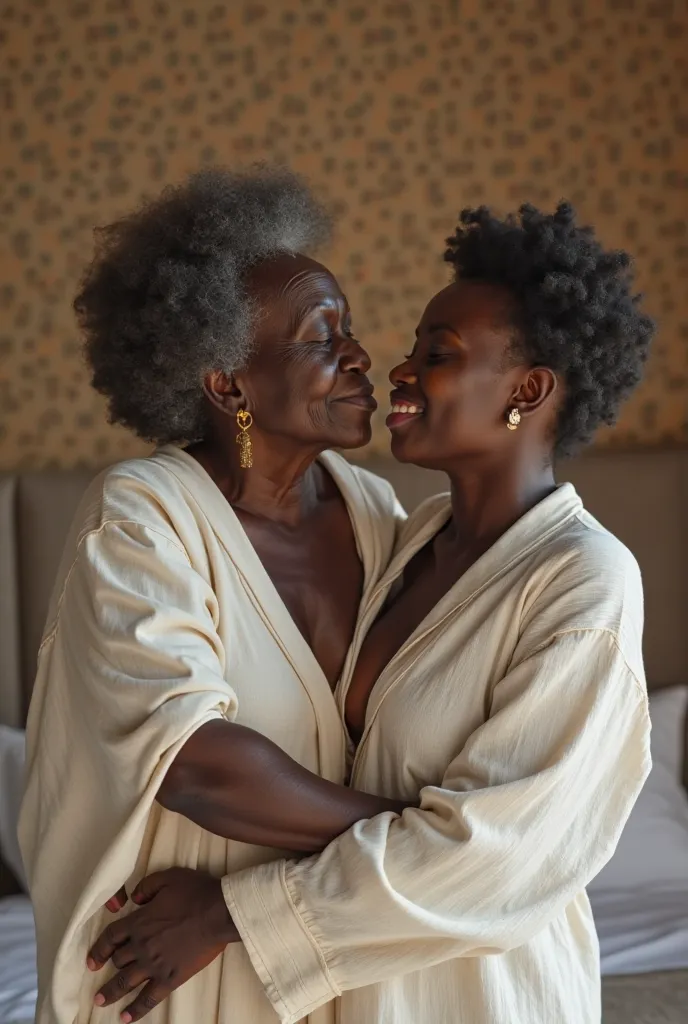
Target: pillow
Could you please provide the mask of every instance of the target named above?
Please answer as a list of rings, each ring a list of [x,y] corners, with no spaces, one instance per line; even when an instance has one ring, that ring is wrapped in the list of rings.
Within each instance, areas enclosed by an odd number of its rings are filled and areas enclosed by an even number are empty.
[[[25,735],[23,731],[0,725],[0,856],[24,890],[28,889],[19,849],[17,834],[18,815],[23,792],[23,781],[25,754]]]
[[[652,729],[651,741],[653,764],[667,770],[672,779],[682,782],[685,761],[688,754],[686,748],[686,730],[688,711],[688,686],[676,686],[651,693],[649,701]]]
[[[594,909],[596,895],[621,890],[671,889],[677,892],[688,893],[688,795],[681,782],[683,766],[686,715],[688,711],[688,687],[674,687],[651,694],[650,698],[652,769],[629,818],[613,857],[587,889]]]

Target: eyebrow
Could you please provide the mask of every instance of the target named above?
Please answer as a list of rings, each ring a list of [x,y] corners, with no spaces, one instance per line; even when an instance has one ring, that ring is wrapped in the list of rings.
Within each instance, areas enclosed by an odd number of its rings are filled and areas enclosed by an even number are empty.
[[[298,330],[299,327],[315,314],[320,313],[339,312],[341,304],[341,300],[328,298],[303,307],[294,309],[293,321],[290,325],[290,329],[292,333]],[[350,315],[350,310],[344,297],[344,316]]]
[[[447,331],[455,335],[459,340],[463,339],[455,327],[445,322],[437,322],[429,325],[427,329],[428,333],[440,331]],[[416,337],[418,337],[419,332],[416,328]]]

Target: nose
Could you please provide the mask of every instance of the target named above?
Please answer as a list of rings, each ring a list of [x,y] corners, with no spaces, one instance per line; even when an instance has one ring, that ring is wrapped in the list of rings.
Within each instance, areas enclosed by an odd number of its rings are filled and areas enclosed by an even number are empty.
[[[395,388],[400,387],[404,384],[415,384],[418,379],[418,375],[412,370],[410,358],[406,358],[403,362],[393,367],[389,374],[389,380]]]
[[[340,358],[340,368],[342,372],[352,372],[364,375],[371,369],[371,360],[367,351],[353,338],[347,337],[342,347]]]

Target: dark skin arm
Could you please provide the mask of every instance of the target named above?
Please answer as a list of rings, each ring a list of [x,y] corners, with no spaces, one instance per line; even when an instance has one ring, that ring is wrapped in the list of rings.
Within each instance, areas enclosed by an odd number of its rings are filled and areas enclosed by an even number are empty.
[[[358,821],[386,811],[401,813],[406,803],[364,793],[325,780],[304,768],[266,737],[246,727],[217,719],[200,727],[178,754],[159,790],[158,801],[167,809],[181,814],[209,832],[233,840],[305,853],[321,851],[331,841]]]
[[[180,750],[158,792],[158,801],[167,809],[182,814],[206,830],[230,839],[307,853],[319,851],[356,822],[389,810],[399,814],[410,804],[357,791],[326,781],[301,766],[270,740],[251,729],[219,719],[202,725]],[[241,941],[225,904],[220,881],[200,871],[172,868],[144,878],[131,895],[141,909],[107,927],[89,952],[88,969],[99,970],[111,959],[118,972],[96,995],[96,1005],[103,1006],[116,1002],[147,982],[121,1016],[128,1021],[138,1021],[183,983],[214,960],[230,942]],[[115,912],[128,902],[123,888],[106,905]]]
[[[202,725],[186,743],[173,762],[158,792],[158,801],[167,809],[183,815],[206,830],[231,840],[305,853],[318,852],[357,821],[388,811],[399,813],[409,804],[360,792],[325,780],[304,768],[266,737],[246,727],[219,719]],[[105,904],[112,913],[120,910],[128,900],[123,888]]]
[[[331,783],[305,769],[264,736],[248,728],[218,719],[199,728],[179,752],[158,792],[158,801],[167,809],[182,814],[206,830],[234,840],[308,853],[319,851],[357,821],[389,810],[400,814],[410,804],[371,795]],[[139,1020],[174,990],[217,957],[230,942],[241,941],[227,909],[219,880],[199,871],[173,868],[145,878],[131,895],[141,909],[107,927],[89,952],[88,969],[99,970],[111,959],[118,972],[97,994],[96,1006],[111,1005],[147,982],[123,1014],[129,1022]],[[106,904],[113,912],[127,904],[124,888]]]

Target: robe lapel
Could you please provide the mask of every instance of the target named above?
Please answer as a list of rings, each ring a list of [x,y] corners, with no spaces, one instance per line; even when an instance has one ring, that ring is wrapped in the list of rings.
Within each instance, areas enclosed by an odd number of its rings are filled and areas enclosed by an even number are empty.
[[[234,511],[209,475],[192,456],[174,446],[164,446],[153,456],[167,467],[181,483],[218,538],[235,569],[247,596],[278,645],[307,693],[317,722],[320,769],[322,777],[338,781],[342,778],[346,756],[346,732],[332,690],[320,666],[273,584]],[[371,522],[371,514],[365,494],[352,469],[344,459],[332,453],[325,453],[320,459],[340,488],[351,518],[364,571],[363,608],[369,599],[369,591],[381,571],[378,535]],[[350,651],[345,667],[345,674],[350,663]]]
[[[518,521],[462,575],[413,632],[385,668],[371,691],[366,712],[366,723],[358,750],[363,746],[380,706],[390,691],[413,667],[436,632],[450,627],[451,623],[477,595],[548,539],[566,522],[582,510],[582,503],[572,485],[567,483],[559,487]],[[451,513],[450,495],[438,495],[423,504],[408,522],[399,542],[398,550],[362,618],[360,636],[364,637],[382,608],[390,588],[410,560],[442,527]],[[346,695],[345,691],[340,699],[343,708]]]

